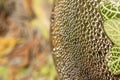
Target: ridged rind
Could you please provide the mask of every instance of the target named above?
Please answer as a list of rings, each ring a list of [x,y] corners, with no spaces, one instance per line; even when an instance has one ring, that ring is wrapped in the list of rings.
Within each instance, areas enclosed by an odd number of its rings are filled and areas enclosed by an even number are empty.
[[[54,60],[59,77],[60,80],[119,80],[119,76],[115,76],[110,73],[107,68],[105,58],[109,51],[112,45],[112,43],[108,37],[105,33],[103,27],[102,20],[99,9],[99,3],[96,1],[98,0],[59,0],[58,4],[55,6],[54,11],[54,21],[52,21],[51,30],[51,35],[52,51]]]

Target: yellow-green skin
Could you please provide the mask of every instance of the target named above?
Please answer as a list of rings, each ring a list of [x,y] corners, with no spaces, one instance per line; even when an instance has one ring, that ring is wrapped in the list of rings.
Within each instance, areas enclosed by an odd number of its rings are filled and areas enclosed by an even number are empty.
[[[98,0],[58,0],[58,1],[55,5],[54,10],[54,14],[51,26],[51,41],[53,58],[55,63],[56,69],[58,73],[59,80],[119,80],[120,78],[119,76],[116,76],[109,72],[108,67],[107,69],[105,58],[108,53],[110,48],[112,47],[112,43],[108,37],[107,36],[103,29],[103,21],[100,14],[99,7],[99,3],[96,1]]]

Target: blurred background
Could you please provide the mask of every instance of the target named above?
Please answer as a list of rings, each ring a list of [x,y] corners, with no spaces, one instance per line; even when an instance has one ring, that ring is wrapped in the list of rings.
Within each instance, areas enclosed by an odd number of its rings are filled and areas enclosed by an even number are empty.
[[[50,26],[50,17],[53,4],[53,0],[0,0],[0,80],[57,80],[55,68],[53,63],[52,56],[50,50],[49,32]]]

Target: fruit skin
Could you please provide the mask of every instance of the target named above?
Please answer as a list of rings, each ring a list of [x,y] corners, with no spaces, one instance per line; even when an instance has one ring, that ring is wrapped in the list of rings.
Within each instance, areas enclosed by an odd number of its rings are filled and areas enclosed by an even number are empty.
[[[50,32],[51,37],[51,41],[52,53],[53,57],[57,72],[58,72],[58,76],[60,80],[119,80],[120,78],[120,76],[116,76],[110,72],[109,71],[107,65],[106,67],[106,62],[105,58],[113,44],[106,34],[103,28],[103,20],[101,17],[100,12],[98,8],[99,6],[99,2],[98,4],[97,0],[58,0],[58,1],[55,5],[54,9],[54,13],[51,25],[51,34]]]

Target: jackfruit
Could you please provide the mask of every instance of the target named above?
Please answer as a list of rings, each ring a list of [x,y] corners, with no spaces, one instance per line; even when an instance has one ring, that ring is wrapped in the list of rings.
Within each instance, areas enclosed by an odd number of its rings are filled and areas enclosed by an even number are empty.
[[[51,24],[51,34],[50,32],[51,37],[51,41],[52,53],[57,72],[58,72],[58,76],[60,80],[119,80],[120,78],[120,76],[119,75],[115,75],[110,72],[106,64],[106,60],[105,59],[106,57],[113,45],[113,43],[104,30],[103,26],[103,22],[104,20],[101,15],[99,8],[100,8],[100,1],[103,1],[101,0],[57,0],[53,9],[54,13],[52,17]]]

